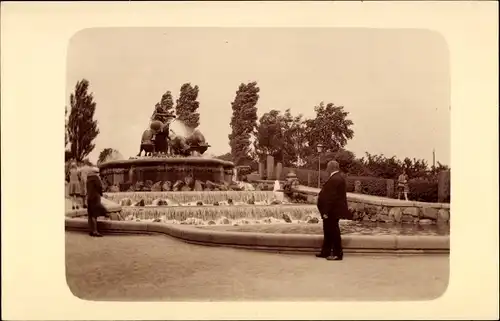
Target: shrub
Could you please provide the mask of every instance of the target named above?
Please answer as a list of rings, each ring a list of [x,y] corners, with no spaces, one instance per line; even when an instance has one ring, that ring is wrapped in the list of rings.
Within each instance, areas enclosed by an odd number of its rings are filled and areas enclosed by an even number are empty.
[[[346,178],[347,192],[354,192],[354,185],[356,181],[360,181],[363,193],[364,194],[372,195],[377,196],[383,196],[383,197],[387,196],[387,180],[382,178],[371,177],[357,176],[347,176]]]
[[[383,178],[360,176],[352,176],[346,175],[347,192],[354,192],[354,185],[355,181],[359,180],[362,185],[362,189],[364,194],[379,196],[387,196],[387,180]],[[318,171],[303,169],[296,169],[285,167],[282,174],[281,179],[285,179],[287,174],[291,171],[295,172],[299,181],[301,185],[308,185],[308,176],[310,180],[309,186],[314,187],[318,187]],[[325,171],[321,171],[321,179],[322,185],[329,177],[329,173]]]
[[[437,181],[418,178],[420,179],[413,179],[409,181],[409,197],[411,200],[425,202],[437,202],[438,198],[438,185]]]
[[[285,180],[288,173],[292,171],[296,174],[299,181],[301,185],[308,186],[308,177],[310,180],[309,186],[314,187],[318,187],[318,171],[305,169],[299,169],[287,167],[284,167],[282,171],[280,179]],[[325,171],[321,171],[321,182],[324,183],[329,177],[329,173]]]

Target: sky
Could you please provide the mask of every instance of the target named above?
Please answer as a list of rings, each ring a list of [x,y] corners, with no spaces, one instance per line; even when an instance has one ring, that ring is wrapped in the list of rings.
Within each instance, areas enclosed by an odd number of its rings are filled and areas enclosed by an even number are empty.
[[[108,147],[116,149],[126,158],[138,153],[142,132],[147,128],[155,105],[168,89],[177,100],[181,85],[187,82],[199,86],[200,128],[211,148],[206,153],[219,155],[230,151],[228,140],[232,112],[231,103],[240,84],[257,80],[259,88],[258,117],[273,109],[284,111],[290,107],[293,114],[301,114],[309,118],[315,117],[314,107],[322,101],[343,106],[353,123],[354,137],[345,147],[360,157],[366,152],[388,156],[422,158],[432,165],[432,150],[436,151],[436,161],[450,165],[450,83],[449,54],[446,43],[440,35],[431,31],[405,29],[273,28],[97,28],[80,31],[69,42],[67,60],[67,104],[77,82],[84,78],[88,80],[97,105],[95,115],[100,131],[95,141],[96,148],[88,157],[95,162],[101,150]]]

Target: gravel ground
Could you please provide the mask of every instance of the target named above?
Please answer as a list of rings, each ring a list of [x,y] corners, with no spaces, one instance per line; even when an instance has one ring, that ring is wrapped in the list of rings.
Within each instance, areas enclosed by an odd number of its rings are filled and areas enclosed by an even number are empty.
[[[439,297],[446,290],[449,274],[449,257],[444,255],[420,256],[374,256],[347,254],[342,261],[328,261],[308,255],[265,253],[247,250],[192,245],[165,236],[131,235],[106,235],[102,238],[92,238],[83,233],[66,232],[66,266],[67,282],[73,294],[80,298],[90,300],[141,301],[221,301],[296,300],[305,301],[328,300],[427,300]]]

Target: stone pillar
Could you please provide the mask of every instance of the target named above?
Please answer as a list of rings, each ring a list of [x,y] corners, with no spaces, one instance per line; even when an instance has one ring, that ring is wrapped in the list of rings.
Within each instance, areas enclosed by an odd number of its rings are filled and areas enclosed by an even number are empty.
[[[233,169],[232,181],[239,181],[238,173],[238,169],[236,167],[234,168]]]
[[[450,170],[444,170],[446,171],[441,171],[438,175],[438,202],[442,203],[447,202],[449,202],[450,198],[450,181],[451,175]]]
[[[258,173],[259,173],[259,177],[260,179],[264,179],[265,177],[265,163],[263,162],[259,162]]]
[[[136,169],[136,173],[137,181],[139,182],[143,182],[144,184],[144,169],[141,167],[137,167]]]
[[[216,183],[223,183],[225,180],[225,175],[224,168],[221,166],[219,169],[219,181]]]
[[[123,169],[119,169],[117,176],[117,185],[120,186],[120,184],[124,183],[125,181],[125,170]]]
[[[267,156],[267,162],[266,166],[267,174],[267,179],[269,180],[273,180],[274,178],[274,159],[271,155]]]
[[[282,179],[281,178],[281,176],[283,169],[283,167],[281,162],[278,162],[276,166],[276,170],[275,173],[276,177],[274,177],[278,180]]]
[[[395,190],[394,184],[395,184],[394,180],[390,179],[387,179],[386,182],[387,191],[387,195],[386,196],[393,199]]]
[[[116,185],[118,185],[119,177],[118,169],[117,168],[113,168],[115,169],[112,169],[113,175],[112,173],[112,178],[113,186]]]
[[[225,177],[225,182],[228,182],[226,183],[231,184],[233,175],[233,171],[230,169],[226,169],[225,171],[224,169]]]

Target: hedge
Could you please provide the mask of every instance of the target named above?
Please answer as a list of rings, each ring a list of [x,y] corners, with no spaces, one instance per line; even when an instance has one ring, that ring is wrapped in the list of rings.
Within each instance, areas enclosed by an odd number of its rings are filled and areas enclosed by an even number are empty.
[[[409,199],[416,201],[427,202],[438,202],[438,181],[431,181],[424,179],[413,179],[409,181],[409,196],[408,194]]]
[[[309,186],[314,187],[318,187],[318,171],[305,169],[298,169],[294,168],[284,167],[282,171],[280,179],[285,180],[288,173],[292,171],[295,173],[298,179],[301,184],[307,186],[308,184],[308,179],[310,179],[310,182]],[[325,171],[321,171],[321,182],[324,183],[329,177],[329,173]]]
[[[347,192],[354,192],[354,187],[355,181],[359,180],[362,186],[362,190],[364,194],[380,196],[387,196],[387,180],[382,178],[371,177],[351,176],[346,176]],[[318,187],[318,171],[311,170],[305,169],[297,169],[285,167],[280,178],[280,179],[284,180],[287,174],[291,171],[295,172],[299,181],[303,185],[308,185],[308,177],[310,182],[309,186],[314,187]],[[328,179],[330,174],[325,171],[321,171],[321,182],[322,184]]]
[[[371,177],[353,176],[347,176],[346,178],[347,192],[354,192],[354,187],[356,180],[361,182],[362,193],[364,194],[387,197],[387,180],[382,178]]]

